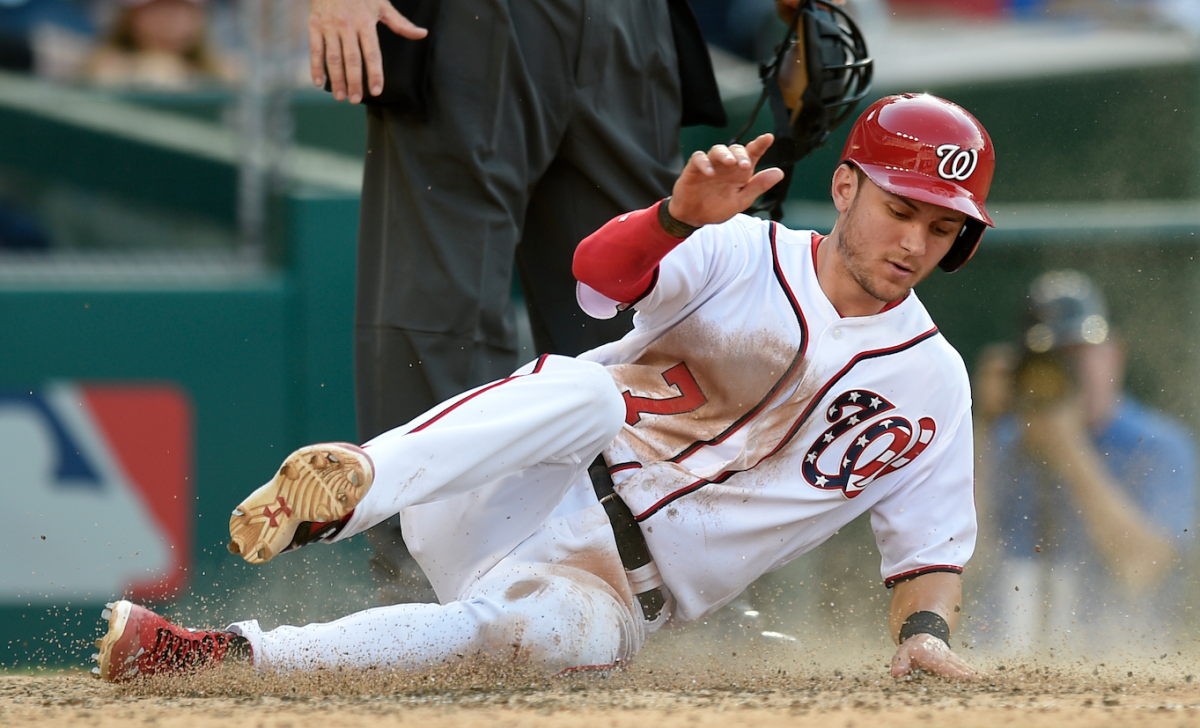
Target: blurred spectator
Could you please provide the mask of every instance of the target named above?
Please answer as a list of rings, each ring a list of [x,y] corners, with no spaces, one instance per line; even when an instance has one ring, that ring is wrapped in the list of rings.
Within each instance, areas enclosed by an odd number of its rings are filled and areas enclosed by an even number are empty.
[[[763,0],[689,0],[705,38],[709,44],[751,61],[763,61],[769,58],[773,49],[782,39],[785,26],[776,11],[774,3]]]
[[[1090,279],[1077,271],[1054,271],[1039,277],[1031,286],[1029,319],[1019,347],[993,347],[980,360],[974,383],[978,466],[977,479],[981,528],[992,571],[980,581],[988,586],[978,602],[986,630],[980,637],[994,647],[1028,651],[1048,648],[1084,651],[1146,644],[1170,636],[1170,619],[1183,608],[1188,580],[1185,567],[1193,541],[1196,512],[1196,456],[1191,436],[1174,421],[1136,401],[1123,389],[1125,346],[1110,327],[1103,297]]]
[[[1200,31],[1200,3],[1196,0],[888,0],[889,7],[899,15],[912,16],[943,17],[947,15],[972,18],[1059,19],[1083,19],[1114,23],[1126,23],[1143,24],[1156,22],[1183,28],[1195,33]]]
[[[234,81],[231,65],[214,50],[208,38],[208,4],[206,0],[123,0],[104,40],[91,56],[85,67],[85,79],[100,85],[172,90],[185,90],[209,83]]]
[[[1189,31],[1193,34],[1200,34],[1200,3],[1195,0],[1152,0],[1153,10],[1158,19]]]
[[[73,49],[85,49],[95,33],[95,25],[91,16],[89,4],[82,0],[0,0],[0,70],[41,73],[49,65],[53,65],[51,55],[64,47],[62,41]],[[75,55],[80,55],[83,50],[75,50]]]
[[[973,0],[888,0],[889,6],[898,13],[923,15],[946,14],[989,17],[999,17],[1007,12],[1016,1],[1026,5],[1034,0]]]
[[[757,63],[769,60],[782,40],[786,26],[776,8],[776,3],[765,0],[689,0],[708,44]],[[849,14],[864,26],[864,19],[875,26],[886,19],[886,0],[831,0],[835,4],[844,6]]]

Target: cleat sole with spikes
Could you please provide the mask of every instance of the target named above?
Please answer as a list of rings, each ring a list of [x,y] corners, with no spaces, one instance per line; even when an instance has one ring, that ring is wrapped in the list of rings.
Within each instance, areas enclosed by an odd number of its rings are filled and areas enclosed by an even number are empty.
[[[328,522],[343,518],[355,508],[369,489],[374,477],[373,465],[367,453],[357,446],[347,443],[325,443],[301,448],[287,457],[274,477],[237,506],[231,515],[229,552],[240,554],[248,563],[264,563],[289,547],[298,526],[305,522]]]

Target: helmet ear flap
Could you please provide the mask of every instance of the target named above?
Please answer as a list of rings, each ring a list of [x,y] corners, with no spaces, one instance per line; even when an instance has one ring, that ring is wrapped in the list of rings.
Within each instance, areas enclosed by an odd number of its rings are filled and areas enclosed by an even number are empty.
[[[986,228],[984,223],[968,216],[954,243],[938,264],[941,269],[949,274],[958,270],[969,261],[977,249]]]

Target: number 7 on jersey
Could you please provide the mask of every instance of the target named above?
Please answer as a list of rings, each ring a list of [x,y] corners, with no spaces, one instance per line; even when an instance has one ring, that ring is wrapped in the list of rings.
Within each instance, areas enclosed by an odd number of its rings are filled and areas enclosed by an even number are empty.
[[[640,422],[642,414],[674,415],[695,411],[708,400],[684,361],[662,372],[662,376],[665,382],[680,393],[678,396],[661,399],[637,396],[627,390],[622,392],[626,407],[626,424],[632,426]]]

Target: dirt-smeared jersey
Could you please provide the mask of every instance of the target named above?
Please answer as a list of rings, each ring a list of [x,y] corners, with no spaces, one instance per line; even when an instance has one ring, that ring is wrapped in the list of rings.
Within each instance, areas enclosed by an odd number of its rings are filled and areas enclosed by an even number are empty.
[[[676,620],[693,620],[731,600],[756,578],[820,544],[859,514],[870,510],[886,581],[936,570],[960,572],[973,551],[975,539],[969,389],[963,361],[939,333],[915,294],[874,316],[841,318],[823,293],[816,277],[816,237],[744,215],[725,223],[703,227],[663,259],[655,287],[636,306],[635,329],[624,338],[582,356],[607,365],[626,401],[626,427],[605,452],[619,494],[637,516],[664,581],[677,600]],[[615,304],[586,289],[580,300],[592,315],[610,315]]]

